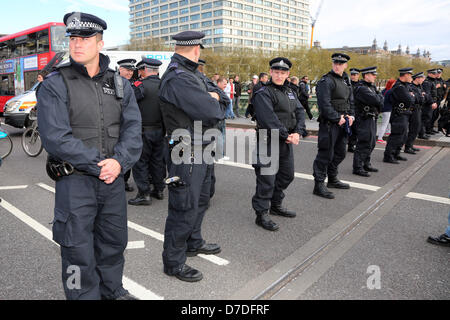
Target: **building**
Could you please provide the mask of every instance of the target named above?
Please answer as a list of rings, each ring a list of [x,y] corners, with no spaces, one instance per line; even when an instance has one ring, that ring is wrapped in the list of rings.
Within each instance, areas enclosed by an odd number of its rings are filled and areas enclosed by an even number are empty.
[[[388,45],[386,40],[384,43],[383,48],[378,47],[376,38],[374,39],[372,45],[370,46],[354,47],[350,47],[346,46],[339,48],[327,48],[326,50],[334,51],[347,52],[367,55],[386,56],[393,55],[397,55],[404,56],[412,58],[421,58],[428,61],[431,61],[431,55],[429,51],[424,50],[422,55],[419,48],[415,54],[411,53],[408,45],[404,53],[400,44],[396,50],[389,50]],[[317,47],[320,47],[320,43],[318,43]]]
[[[150,39],[160,39],[172,45],[171,35],[187,30],[201,31],[205,33],[204,44],[214,48],[244,47],[258,49],[276,50],[282,48],[293,48],[297,46],[307,46],[309,34],[309,0],[284,0],[274,1],[252,0],[213,1],[203,0],[130,0],[129,6],[130,10],[130,35],[131,41]]]

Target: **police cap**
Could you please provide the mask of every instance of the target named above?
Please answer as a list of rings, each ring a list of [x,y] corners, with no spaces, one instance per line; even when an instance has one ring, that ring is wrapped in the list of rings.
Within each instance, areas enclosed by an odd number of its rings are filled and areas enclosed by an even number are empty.
[[[134,63],[135,65],[136,61],[135,59],[124,59],[117,62],[117,64],[121,67],[131,70],[134,70],[135,68]]]
[[[425,77],[424,72],[420,72],[418,73],[413,75],[412,78],[414,79],[422,77]]]
[[[206,63],[206,61],[202,59],[199,59],[198,62],[199,65],[205,65]]]
[[[334,62],[341,63],[345,63],[349,61],[351,57],[346,54],[342,53],[333,53],[331,57],[333,61]]]
[[[271,69],[282,70],[284,70],[289,71],[292,66],[292,64],[289,60],[289,59],[282,57],[279,57],[272,59],[269,63]]]
[[[204,47],[201,39],[205,37],[205,35],[203,32],[191,31],[184,31],[172,36],[172,39],[176,41],[175,45],[180,46],[194,46],[199,45],[203,49]]]
[[[375,66],[371,67],[369,67],[361,69],[360,70],[360,71],[362,75],[366,74],[371,73],[375,75],[377,75],[377,67]]]
[[[431,69],[427,70],[427,73],[436,74],[438,73],[438,71],[435,67],[434,69]]]
[[[149,68],[152,69],[158,69],[162,62],[156,59],[148,58],[142,58],[142,59],[136,66],[137,69]]]
[[[351,76],[352,75],[359,74],[360,72],[360,70],[356,68],[351,68],[350,71]]]
[[[66,26],[66,36],[82,37],[86,38],[94,36],[98,33],[102,34],[104,30],[108,29],[105,21],[93,15],[85,13],[79,12],[72,12],[66,14],[63,19],[64,23]]]
[[[438,73],[442,73],[443,71],[443,69],[442,68],[438,68],[437,71]]]
[[[413,73],[413,68],[402,68],[397,71],[401,74],[406,74],[408,73],[412,75]]]

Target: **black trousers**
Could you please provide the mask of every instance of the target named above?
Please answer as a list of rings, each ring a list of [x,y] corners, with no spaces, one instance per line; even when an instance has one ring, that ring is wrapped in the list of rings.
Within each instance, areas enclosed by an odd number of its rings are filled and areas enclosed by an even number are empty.
[[[359,127],[357,123],[360,120],[357,118],[355,118],[355,121],[352,126],[352,135],[350,136],[348,136],[348,146],[351,147],[356,147],[357,143],[358,135],[358,131],[357,133],[358,127]]]
[[[361,116],[357,116],[355,123],[352,128],[356,129],[357,135],[357,142],[353,160],[353,169],[358,170],[362,169],[366,165],[370,165],[371,155],[375,147],[376,143],[376,119],[372,117],[365,118]]]
[[[318,153],[313,165],[314,174],[315,181],[322,182],[326,179],[327,175],[331,177],[337,177],[339,164],[345,159],[348,137],[344,126],[340,126],[337,124],[319,123],[318,146]]]
[[[439,111],[439,107],[434,110],[433,110],[432,114],[431,123],[431,127],[432,131],[434,129],[434,125],[437,120],[439,119],[440,115]],[[438,107],[439,105],[439,104],[442,99],[438,99]]]
[[[423,106],[422,111],[422,128],[420,132],[420,135],[422,135],[426,133],[430,133],[432,129],[432,125],[431,122],[433,111],[430,104],[426,106]]]
[[[155,191],[162,192],[165,187],[164,179],[166,176],[166,167],[165,156],[166,143],[162,129],[156,129],[154,130],[144,131],[142,135],[143,145],[141,156],[140,158],[133,167],[133,177],[140,193],[148,193],[151,191],[149,177],[151,177],[151,182],[155,187]]]
[[[385,149],[384,156],[385,159],[391,159],[395,156],[400,154],[403,144],[405,144],[407,136],[409,123],[408,120],[410,115],[406,114],[398,114],[393,112],[390,119],[391,125],[391,134],[388,138],[387,144]]]
[[[411,148],[421,129],[422,124],[421,121],[421,111],[419,108],[415,108],[411,115],[409,117],[409,121],[408,134],[406,139],[405,146],[407,148]]]
[[[279,164],[274,163],[273,161],[269,164],[261,159],[267,155],[260,153],[259,146],[259,135],[257,135],[258,146],[257,147],[257,163],[253,165],[256,176],[256,190],[252,200],[252,205],[255,212],[268,211],[272,205],[281,205],[281,204],[285,196],[284,192],[294,179],[294,166],[293,145],[280,140],[279,145],[279,151],[277,154],[275,150],[271,150],[269,138],[267,145],[268,154]]]
[[[184,185],[176,186],[169,186],[168,215],[165,226],[163,251],[162,256],[164,266],[171,272],[180,268],[186,262],[186,250],[199,248],[205,243],[201,234],[201,228],[204,216],[210,200],[211,180],[211,175],[212,165],[203,164],[171,164],[169,171],[169,177],[179,176]]]
[[[123,295],[122,278],[125,259],[123,254],[128,242],[127,223],[127,207],[123,175],[119,176],[112,184],[108,185],[96,177],[75,174],[64,177],[56,182],[55,207],[55,215],[53,223],[53,240],[60,244],[62,267],[62,279],[66,298],[72,300],[97,300],[103,296],[112,298]],[[79,271],[79,287],[76,280],[76,271]]]

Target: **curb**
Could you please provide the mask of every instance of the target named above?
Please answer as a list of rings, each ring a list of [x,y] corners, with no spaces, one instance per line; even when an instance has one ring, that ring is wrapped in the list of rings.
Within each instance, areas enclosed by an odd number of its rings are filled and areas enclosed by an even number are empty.
[[[444,141],[432,140],[416,139],[414,144],[417,145],[421,146],[440,147],[450,147],[450,142]],[[226,127],[232,128],[245,129],[255,129],[255,125],[253,124],[248,124],[230,123],[226,123]],[[307,129],[309,135],[318,135],[318,130],[314,129]]]

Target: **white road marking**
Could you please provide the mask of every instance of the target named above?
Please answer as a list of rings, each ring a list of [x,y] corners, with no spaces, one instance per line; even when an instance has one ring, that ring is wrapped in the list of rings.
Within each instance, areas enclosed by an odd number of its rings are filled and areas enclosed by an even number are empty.
[[[129,241],[127,245],[126,249],[140,249],[145,248],[145,242],[143,241]]]
[[[448,198],[434,196],[428,195],[411,192],[407,194],[406,197],[410,198],[423,200],[435,202],[445,204],[450,204],[450,199]]]
[[[130,221],[128,221],[128,227],[134,230],[151,237],[155,239],[163,242],[164,240],[164,235],[147,228]],[[198,256],[215,264],[222,266],[228,265],[230,263],[229,261],[214,255],[209,255],[199,254]],[[54,193],[55,189],[43,183],[38,183],[37,185],[44,189]]]
[[[37,185],[42,188],[53,193],[55,193],[55,188],[54,188],[43,183],[38,183]]]
[[[59,246],[57,243],[52,240],[52,231],[51,231],[35,220],[27,215],[23,212],[12,205],[2,198],[0,204],[4,209],[8,211],[20,220],[56,245]],[[142,286],[127,277],[123,276],[122,280],[125,288],[133,295],[142,300],[163,300],[163,297],[159,296]]]
[[[16,186],[0,186],[0,190],[8,190],[21,189],[25,189],[29,186],[27,185],[20,185]]]
[[[411,192],[406,195],[406,197],[411,198],[434,202],[446,204],[450,204],[450,199],[428,195]],[[350,186],[359,189],[377,192],[381,187],[349,181],[342,180],[342,182],[350,184]],[[229,166],[253,170],[253,167],[250,165],[228,161],[220,160],[215,163]],[[296,172],[294,175],[297,178],[314,181],[314,177],[311,175]]]

